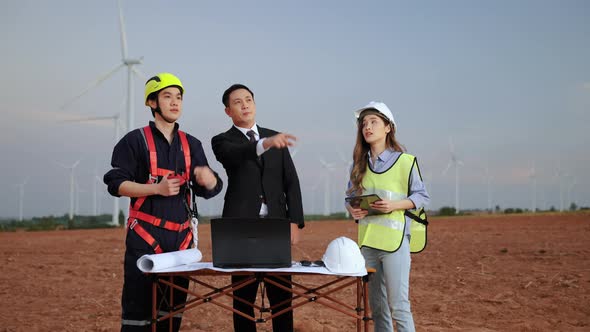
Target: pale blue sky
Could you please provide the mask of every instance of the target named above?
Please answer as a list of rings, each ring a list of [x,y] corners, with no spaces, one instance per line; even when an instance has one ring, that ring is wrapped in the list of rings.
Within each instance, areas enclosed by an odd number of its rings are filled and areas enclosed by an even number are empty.
[[[331,174],[331,210],[342,210],[346,162],[350,157],[355,135],[352,111],[372,100],[381,100],[391,108],[399,126],[398,139],[418,158],[432,198],[431,209],[454,204],[454,171],[442,173],[449,161],[449,141],[452,137],[456,153],[465,164],[460,170],[460,208],[487,208],[488,202],[485,167],[492,177],[492,206],[530,208],[532,204],[532,182],[529,175],[533,162],[536,168],[537,208],[559,207],[561,178],[563,200],[590,207],[590,158],[586,144],[590,141],[590,1],[293,1],[284,5],[274,1],[158,1],[122,0],[130,57],[145,57],[138,69],[148,76],[165,70],[179,75],[187,89],[181,127],[201,140],[212,168],[225,177],[224,169],[214,158],[210,145],[211,136],[228,129],[231,123],[220,101],[223,90],[236,81],[248,85],[256,95],[259,125],[298,135],[300,141],[295,160],[300,176],[306,213],[323,212],[325,171],[320,167],[319,157],[338,166]],[[55,163],[70,164],[82,159],[75,175],[80,188],[79,213],[88,214],[93,210],[92,179],[108,170],[113,143],[112,123],[76,124],[59,122],[79,117],[125,114],[126,74],[123,69],[64,110],[59,108],[100,76],[121,62],[117,1],[6,1],[0,5],[1,74],[0,107],[3,117],[0,126],[0,217],[18,216],[18,186],[28,177],[24,198],[25,217],[67,213],[69,209],[69,173]],[[142,103],[143,80],[135,78],[135,127],[142,126],[152,117]],[[220,213],[223,194],[200,205],[205,213]],[[101,183],[99,197],[100,212],[110,213],[112,203]]]

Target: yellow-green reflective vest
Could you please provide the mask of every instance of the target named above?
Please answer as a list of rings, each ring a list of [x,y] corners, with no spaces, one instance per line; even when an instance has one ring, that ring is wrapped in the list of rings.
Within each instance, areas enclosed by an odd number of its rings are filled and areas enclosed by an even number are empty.
[[[409,211],[399,210],[387,214],[371,215],[359,220],[358,242],[360,247],[365,246],[389,252],[397,251],[401,245],[405,232],[405,215],[412,219],[410,231],[411,236],[410,243],[410,251],[414,253],[422,251],[426,244],[426,215],[423,209]],[[380,173],[375,173],[368,167],[362,182],[364,188],[363,195],[376,194],[383,199],[394,200],[406,199],[409,194],[409,184],[412,168],[415,163],[418,168],[415,157],[403,152],[387,171]]]

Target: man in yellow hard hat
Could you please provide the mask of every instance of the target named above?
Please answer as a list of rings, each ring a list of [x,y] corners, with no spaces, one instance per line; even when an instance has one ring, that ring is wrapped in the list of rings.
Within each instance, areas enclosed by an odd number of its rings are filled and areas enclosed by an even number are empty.
[[[151,331],[152,279],[141,272],[136,265],[137,260],[143,255],[188,249],[192,245],[193,237],[190,227],[190,220],[196,213],[195,195],[206,198],[213,197],[221,191],[222,182],[218,175],[210,169],[200,141],[187,133],[180,131],[177,121],[182,114],[184,88],[181,82],[176,76],[169,73],[161,73],[146,81],[144,102],[151,110],[154,119],[148,126],[131,131],[118,142],[113,151],[111,164],[113,168],[105,174],[104,181],[110,194],[114,196],[126,196],[131,198],[127,225],[126,246],[124,265],[124,282],[122,294],[122,331]],[[186,301],[186,292],[174,291],[174,303],[178,304]],[[174,278],[175,284],[188,289],[189,279]],[[180,328],[181,316],[177,314],[173,319],[173,325],[175,332]],[[166,303],[161,299],[168,299],[170,294],[158,294],[158,303]],[[160,308],[159,315],[166,315],[172,308]],[[168,329],[168,320],[158,324],[158,329],[163,328]]]

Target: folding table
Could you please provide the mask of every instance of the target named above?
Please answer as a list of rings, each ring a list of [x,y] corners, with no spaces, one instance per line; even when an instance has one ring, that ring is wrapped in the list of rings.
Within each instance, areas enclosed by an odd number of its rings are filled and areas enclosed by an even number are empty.
[[[324,267],[304,267],[295,263],[292,267],[286,268],[264,269],[224,269],[213,267],[211,262],[199,262],[156,271],[147,272],[154,276],[152,303],[152,331],[156,331],[156,323],[168,319],[172,329],[172,322],[171,317],[204,304],[213,304],[258,323],[264,323],[279,315],[307,304],[315,303],[350,316],[356,320],[357,331],[369,331],[368,290],[369,276],[376,271],[372,269],[353,275],[344,275],[332,273]],[[257,280],[265,284],[271,284],[293,293],[291,306],[276,313],[271,313],[272,307],[249,302],[233,295],[233,291],[252,283]],[[170,309],[166,315],[158,317],[157,293],[162,291],[166,286],[187,293],[187,301],[182,304],[174,304],[173,291],[169,292],[168,305]],[[249,304],[254,308],[255,316],[251,316],[235,310],[232,306],[218,300],[223,297],[229,297]],[[179,287],[172,282],[175,277],[181,277],[186,278],[205,289],[201,291]],[[332,296],[350,287],[354,287],[356,298],[352,304]],[[225,277],[226,281],[222,287],[215,286],[203,280],[203,276]],[[290,282],[283,277],[287,275],[298,276],[299,282],[291,280],[291,289],[267,277],[279,278],[286,283]],[[310,286],[305,284],[305,279],[312,276],[321,276],[322,284],[318,286]],[[232,285],[231,280],[232,275],[244,275],[249,277]]]

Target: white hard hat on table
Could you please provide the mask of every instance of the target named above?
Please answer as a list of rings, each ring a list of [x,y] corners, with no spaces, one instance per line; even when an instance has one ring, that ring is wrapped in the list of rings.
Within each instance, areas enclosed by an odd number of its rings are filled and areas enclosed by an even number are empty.
[[[338,237],[329,243],[322,259],[327,269],[333,273],[348,274],[356,274],[365,272],[365,261],[356,242],[346,237]]]

